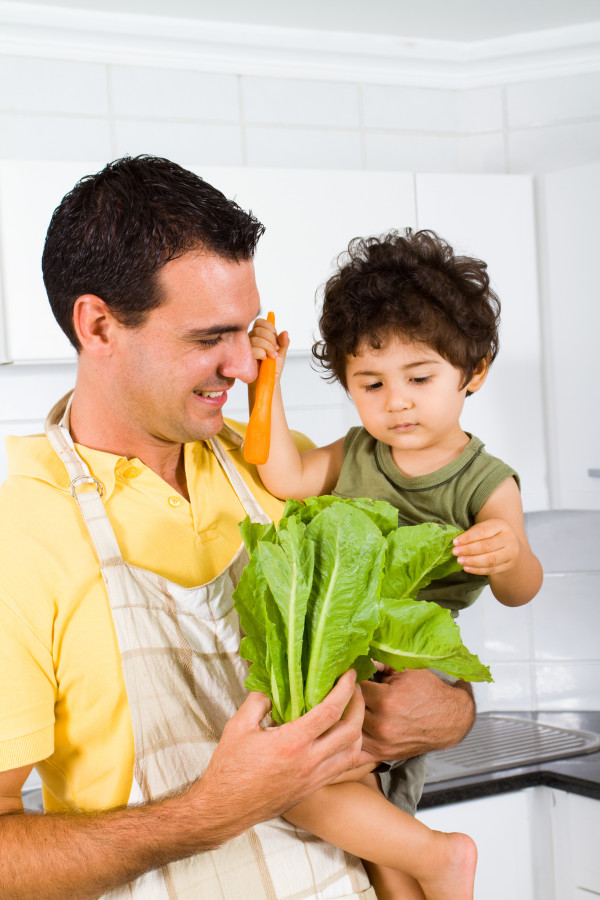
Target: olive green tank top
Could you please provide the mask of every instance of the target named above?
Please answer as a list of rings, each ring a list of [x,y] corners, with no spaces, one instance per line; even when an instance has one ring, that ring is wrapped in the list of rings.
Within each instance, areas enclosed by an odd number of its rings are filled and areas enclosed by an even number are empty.
[[[336,496],[347,498],[369,497],[388,502],[397,508],[399,525],[414,525],[427,522],[452,525],[464,531],[474,524],[476,515],[494,490],[507,478],[513,477],[520,488],[519,477],[513,469],[484,450],[484,444],[476,437],[469,435],[469,443],[458,457],[435,472],[421,476],[409,477],[400,472],[392,460],[391,447],[376,440],[362,427],[353,427],[347,434],[344,443],[344,459],[339,479],[332,493]],[[459,571],[432,583],[420,592],[417,599],[433,601],[456,614],[473,603],[487,583],[488,578]]]

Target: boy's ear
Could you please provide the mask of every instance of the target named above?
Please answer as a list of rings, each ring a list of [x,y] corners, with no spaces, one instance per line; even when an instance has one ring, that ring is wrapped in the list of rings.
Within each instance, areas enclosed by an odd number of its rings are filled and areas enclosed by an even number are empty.
[[[479,362],[476,367],[471,378],[466,387],[468,393],[473,393],[479,390],[483,384],[489,371],[489,359],[486,357]]]

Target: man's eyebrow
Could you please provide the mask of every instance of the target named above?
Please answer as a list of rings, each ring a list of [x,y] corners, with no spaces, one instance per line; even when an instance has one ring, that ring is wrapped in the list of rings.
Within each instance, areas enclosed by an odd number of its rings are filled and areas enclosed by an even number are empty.
[[[231,324],[223,325],[216,324],[205,328],[192,328],[183,332],[181,336],[187,339],[195,339],[229,333],[234,333],[243,331],[246,332],[246,328],[240,325]]]

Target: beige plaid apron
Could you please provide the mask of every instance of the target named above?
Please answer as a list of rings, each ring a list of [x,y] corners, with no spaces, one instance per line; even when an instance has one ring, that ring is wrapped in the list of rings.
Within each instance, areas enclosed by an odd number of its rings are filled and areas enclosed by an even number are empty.
[[[63,398],[49,414],[45,428],[50,442],[68,468],[72,493],[78,504],[100,562],[117,633],[133,727],[135,758],[130,804],[155,800],[167,793],[181,790],[203,775],[227,720],[237,711],[247,693],[243,686],[248,665],[239,656],[240,634],[238,615],[233,608],[232,592],[248,559],[243,546],[228,567],[209,583],[189,589],[124,562],[101,498],[102,487],[76,452],[70,435],[67,398]],[[141,900],[222,900],[334,900],[376,900],[360,861],[288,823],[280,817],[257,825],[218,848],[165,866],[105,895],[112,900],[135,897]],[[254,521],[270,522],[216,438],[209,442],[243,506]],[[241,438],[229,429],[228,437]]]

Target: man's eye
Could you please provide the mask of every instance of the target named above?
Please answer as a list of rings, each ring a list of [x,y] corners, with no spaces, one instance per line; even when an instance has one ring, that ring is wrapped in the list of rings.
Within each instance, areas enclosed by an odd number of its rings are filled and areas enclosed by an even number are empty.
[[[212,338],[199,339],[198,342],[201,346],[206,347],[214,347],[222,341],[222,335],[217,336]]]
[[[365,391],[370,392],[375,391],[382,387],[382,383],[380,382],[379,382],[371,384],[365,385]]]

